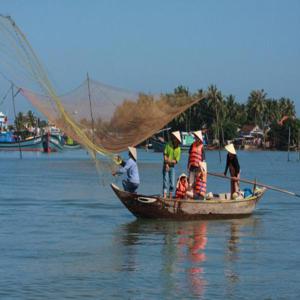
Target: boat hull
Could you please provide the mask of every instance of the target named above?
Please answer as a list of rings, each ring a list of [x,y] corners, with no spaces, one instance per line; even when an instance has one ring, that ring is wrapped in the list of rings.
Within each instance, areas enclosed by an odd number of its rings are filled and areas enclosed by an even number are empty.
[[[37,136],[27,140],[23,140],[19,142],[0,142],[0,151],[19,151],[21,148],[21,151],[44,152],[54,152],[61,151],[63,150],[63,146],[57,138],[50,136],[50,138],[46,135],[42,136]]]
[[[59,152],[63,150],[64,148],[62,141],[60,137],[56,135],[50,135],[49,140],[49,146],[51,150],[51,152]]]
[[[261,189],[253,196],[249,198],[238,200],[197,200],[189,199],[185,200],[181,199],[164,199],[159,196],[150,196],[130,193],[119,189],[116,185],[111,184],[112,189],[127,209],[134,215],[139,218],[171,219],[182,220],[220,219],[245,217],[252,214],[258,202],[262,197],[266,189]]]
[[[64,146],[63,144],[63,149],[70,150],[77,150],[82,148],[80,144],[75,144],[71,145],[65,144]]]
[[[19,151],[20,147],[22,151],[35,151],[40,152],[38,151],[43,151],[43,142],[42,137],[37,137],[32,139],[18,142],[0,142],[0,151]]]

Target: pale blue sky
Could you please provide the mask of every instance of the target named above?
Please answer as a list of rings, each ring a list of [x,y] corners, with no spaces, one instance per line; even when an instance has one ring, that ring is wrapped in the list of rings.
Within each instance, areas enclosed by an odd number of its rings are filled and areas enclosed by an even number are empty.
[[[172,91],[178,85],[187,86],[192,92],[214,83],[226,95],[232,93],[239,102],[245,102],[251,90],[264,88],[270,97],[278,98],[283,96],[291,98],[296,104],[298,116],[300,111],[300,41],[299,37],[300,19],[300,0],[253,0],[249,1],[237,0],[150,0],[33,0],[0,0],[0,14],[10,14],[25,34],[47,69],[58,92],[65,92],[79,85],[85,78],[87,71],[92,78],[107,84],[131,90],[155,93]],[[4,94],[5,84],[0,80],[0,95]]]

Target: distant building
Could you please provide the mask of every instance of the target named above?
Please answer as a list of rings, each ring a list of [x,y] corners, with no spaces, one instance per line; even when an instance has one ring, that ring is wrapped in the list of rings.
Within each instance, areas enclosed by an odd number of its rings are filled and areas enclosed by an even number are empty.
[[[260,126],[254,125],[244,125],[239,131],[239,137],[235,139],[233,141],[235,145],[245,149],[255,148],[262,147],[263,145],[263,141],[264,135],[263,130],[258,127]]]
[[[1,111],[0,114],[0,130],[3,131],[7,131],[8,125],[8,120],[6,115],[4,115]]]
[[[244,125],[240,130],[239,134],[241,138],[242,137],[263,137],[264,134],[262,129],[258,128],[260,127],[256,125]]]

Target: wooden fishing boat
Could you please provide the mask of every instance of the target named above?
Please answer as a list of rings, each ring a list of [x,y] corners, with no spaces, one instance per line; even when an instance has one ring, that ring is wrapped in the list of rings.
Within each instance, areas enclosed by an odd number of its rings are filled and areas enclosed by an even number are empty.
[[[5,151],[19,151],[20,147],[22,151],[43,151],[43,141],[41,136],[37,136],[39,137],[33,137],[26,140],[23,140],[19,142],[17,141],[6,141],[0,142],[0,150]]]
[[[187,220],[229,218],[245,217],[251,215],[254,210],[256,205],[265,193],[266,188],[256,188],[253,194],[245,198],[241,196],[234,200],[230,200],[230,193],[216,194],[213,195],[212,199],[208,200],[180,199],[165,199],[158,195],[146,195],[131,193],[121,190],[118,186],[111,184],[113,190],[117,196],[129,211],[138,218],[153,218],[166,219]]]
[[[36,136],[28,137],[27,139],[19,141],[13,140],[15,141],[0,141],[0,151],[19,151],[21,148],[21,151],[48,152],[54,152],[61,151],[63,150],[63,146],[59,140],[59,139],[55,137],[49,136],[46,134],[42,136]]]
[[[82,148],[80,144],[74,143],[72,144],[64,144],[63,147],[64,150],[77,150]]]
[[[52,134],[48,137],[49,141],[49,146],[52,152],[59,152],[63,150],[64,148],[64,146],[63,141],[61,136]]]

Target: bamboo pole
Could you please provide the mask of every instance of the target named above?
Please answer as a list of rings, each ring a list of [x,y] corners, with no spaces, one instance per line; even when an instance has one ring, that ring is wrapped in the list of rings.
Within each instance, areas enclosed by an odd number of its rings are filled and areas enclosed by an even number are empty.
[[[299,145],[300,147],[299,143],[300,137],[300,130],[298,127],[298,144],[297,142],[298,146],[297,144],[298,154],[298,161],[300,161],[300,150]]]
[[[254,184],[258,186],[264,187],[268,189],[291,195],[300,198],[300,195],[296,193],[283,189],[277,187],[264,184],[256,181],[257,180],[253,181],[246,179],[241,179],[234,177],[225,176],[225,175],[218,173],[208,172],[206,173],[212,176],[219,177],[225,179],[231,180],[240,181],[245,183]]]
[[[219,151],[219,160],[221,164],[222,161],[221,154],[221,150],[220,135],[219,119],[218,107],[216,105],[216,115],[217,131],[217,135],[219,147],[218,153]]]
[[[17,91],[15,95],[14,92],[14,86],[13,82],[11,86],[12,96],[12,100],[14,113],[15,121],[16,119],[16,115],[15,100],[16,95],[18,94],[20,90]],[[18,145],[19,149],[20,159],[22,159],[22,151],[20,141],[20,139],[18,135]],[[19,130],[18,127],[17,130]]]
[[[95,130],[94,126],[95,126],[93,113],[92,104],[91,96],[90,85],[90,80],[88,72],[87,74],[87,79],[88,91],[88,95],[90,111],[91,120],[92,130],[92,143],[95,144]],[[94,158],[96,158],[96,152],[97,151],[93,150],[92,151]]]
[[[288,132],[288,157],[287,161],[290,161],[290,138],[291,130],[289,125]]]

